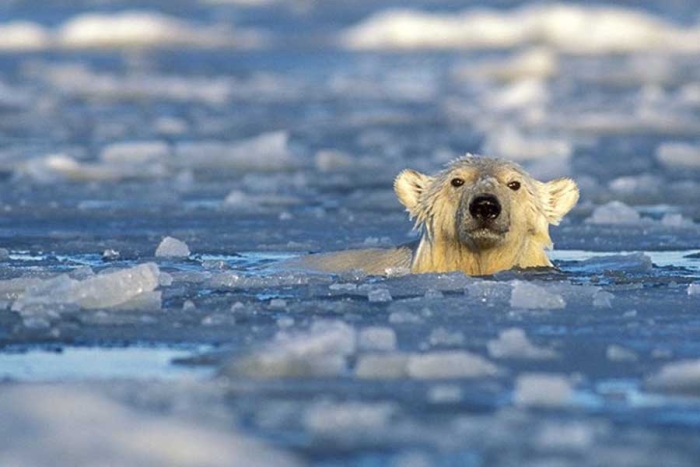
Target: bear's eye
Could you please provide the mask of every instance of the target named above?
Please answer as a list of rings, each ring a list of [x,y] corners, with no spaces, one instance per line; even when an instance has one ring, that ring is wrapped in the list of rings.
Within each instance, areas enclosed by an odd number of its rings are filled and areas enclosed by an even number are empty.
[[[515,191],[519,190],[521,186],[520,182],[516,181],[512,181],[507,184],[507,185],[511,190]]]
[[[460,178],[453,178],[451,181],[451,185],[454,187],[460,187],[460,186],[464,185],[465,182],[464,179]]]

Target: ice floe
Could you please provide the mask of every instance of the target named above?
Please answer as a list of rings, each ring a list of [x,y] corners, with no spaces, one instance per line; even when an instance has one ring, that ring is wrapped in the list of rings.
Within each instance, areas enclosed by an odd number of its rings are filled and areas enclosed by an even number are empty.
[[[617,362],[633,362],[638,360],[638,356],[637,353],[630,349],[628,349],[619,345],[609,345],[606,350],[606,356],[609,360]]]
[[[193,23],[187,20],[154,11],[142,10],[127,10],[110,13],[80,13],[53,28],[29,21],[17,21],[0,24],[0,50],[18,51],[52,49],[136,48],[163,47],[229,47],[233,46],[248,47],[260,45],[265,41],[263,34],[250,30],[241,30],[233,31],[229,26],[221,24],[211,25]]]
[[[537,346],[530,341],[524,331],[518,328],[511,328],[500,332],[498,338],[488,341],[487,346],[490,357],[498,359],[514,359],[537,360],[544,360],[557,358],[558,354],[552,349]]]
[[[407,363],[407,375],[416,379],[442,379],[465,378],[475,378],[496,375],[498,371],[497,367],[486,359],[478,355],[465,351],[435,351],[422,354],[414,354],[409,357]]]
[[[340,39],[343,46],[353,49],[429,49],[452,48],[506,48],[534,44],[545,44],[564,52],[586,54],[596,54],[658,50],[682,52],[693,52],[699,49],[700,26],[685,27],[637,9],[621,7],[609,7],[568,4],[547,5],[530,5],[508,10],[482,9],[467,9],[457,13],[430,12],[413,9],[398,9],[381,11],[344,31]]]
[[[173,164],[178,167],[196,168],[225,168],[243,170],[278,171],[291,169],[298,166],[298,162],[294,158],[289,147],[289,136],[286,131],[268,132],[248,139],[226,143],[210,141],[188,142],[178,143],[175,147],[173,158]]]
[[[555,408],[570,405],[573,401],[573,397],[574,393],[572,384],[567,377],[557,374],[532,373],[521,375],[517,378],[513,396],[514,403],[519,406],[542,408]]]
[[[303,425],[313,434],[323,437],[335,437],[339,436],[343,438],[365,437],[370,433],[380,433],[387,429],[399,410],[395,404],[384,402],[371,403],[367,402],[342,402],[320,401],[312,404],[305,410],[302,419]]]
[[[97,309],[121,307],[128,307],[131,303],[136,308],[160,308],[160,292],[154,291],[160,284],[160,270],[154,263],[145,263],[131,268],[108,271],[80,280],[72,278],[65,274],[28,285],[13,304],[11,309],[27,316],[37,312],[58,310],[62,307],[84,309]]]
[[[656,158],[660,163],[669,168],[678,169],[700,169],[700,145],[678,142],[667,142],[658,146],[656,152]]]
[[[633,208],[620,201],[611,201],[603,205],[596,207],[592,214],[586,221],[587,223],[594,224],[611,224],[632,225],[639,224],[642,219],[639,213]]]
[[[687,294],[690,295],[700,295],[700,282],[695,282],[691,284],[690,284],[687,289]]]
[[[273,340],[261,350],[241,359],[234,359],[225,365],[221,373],[225,375],[242,375],[254,378],[280,378],[338,376],[347,371],[347,357],[355,353],[357,348],[357,332],[355,328],[341,321],[315,321],[308,331],[292,333],[280,331]]]
[[[51,39],[48,31],[40,25],[29,21],[17,21],[0,24],[0,50],[11,51],[25,51],[40,50],[46,48],[49,44]]]
[[[676,393],[687,393],[696,395],[700,394],[700,360],[685,360],[666,364],[655,374],[646,379],[646,383],[647,387],[656,391],[662,391]]]
[[[266,465],[284,467],[300,466],[304,464],[292,455],[232,431],[225,431],[171,415],[161,415],[131,407],[84,385],[5,385],[0,390],[0,418],[14,428],[0,436],[0,464],[31,466],[51,465],[58,467],[105,464],[118,465],[147,465],[157,467],[181,467],[204,465],[211,467],[237,465]]]
[[[189,257],[190,253],[189,246],[184,242],[173,237],[167,236],[161,242],[158,246],[155,252],[155,257]]]

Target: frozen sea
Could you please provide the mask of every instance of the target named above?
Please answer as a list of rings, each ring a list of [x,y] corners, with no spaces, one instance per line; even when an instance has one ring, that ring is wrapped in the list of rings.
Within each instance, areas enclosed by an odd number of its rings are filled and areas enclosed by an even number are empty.
[[[233,0],[14,0],[0,7],[0,465],[297,466],[697,466],[700,456],[700,17],[693,2],[556,2]],[[507,272],[479,279],[453,274],[368,277],[360,272],[338,275],[285,270],[284,261],[310,253],[398,245],[418,238],[391,189],[394,176],[406,166],[431,173],[467,151],[515,160],[540,179],[572,176],[583,191],[579,204],[553,232],[555,270]]]

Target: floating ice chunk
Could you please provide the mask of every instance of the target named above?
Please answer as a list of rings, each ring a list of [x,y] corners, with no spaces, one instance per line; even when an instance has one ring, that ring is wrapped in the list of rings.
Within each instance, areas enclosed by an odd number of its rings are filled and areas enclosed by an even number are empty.
[[[525,163],[529,173],[538,178],[554,178],[569,175],[571,171],[570,159],[573,152],[573,143],[563,138],[537,134],[525,135],[513,127],[498,127],[488,132],[483,148],[484,153]]]
[[[110,248],[103,250],[102,257],[103,261],[115,261],[119,259],[120,257],[120,252],[114,249]]]
[[[174,279],[172,275],[168,273],[164,272],[160,272],[159,277],[159,282],[160,286],[167,287],[171,286],[173,283]]]
[[[514,403],[519,406],[536,407],[559,407],[571,404],[573,397],[573,388],[571,382],[565,377],[561,375],[551,374],[539,374],[535,373],[522,375],[517,378],[513,398]]]
[[[638,212],[631,207],[619,201],[611,201],[604,205],[596,207],[592,214],[585,222],[592,224],[638,224],[641,222],[641,218]]]
[[[262,350],[249,356],[228,363],[222,370],[223,375],[244,375],[256,378],[284,378],[318,376],[336,376],[347,371],[347,357],[355,353],[357,348],[357,333],[355,328],[340,321],[315,321],[308,331],[296,333],[279,332],[273,340]]]
[[[231,32],[224,29],[192,25],[185,21],[154,12],[136,11],[126,11],[118,13],[105,14],[97,13],[87,13],[76,16],[62,25],[55,34],[61,46],[69,48],[99,48],[165,46],[183,45],[200,46],[212,46],[229,45],[234,41]]]
[[[608,428],[606,424],[586,421],[565,422],[561,421],[556,421],[552,422],[548,422],[536,433],[535,444],[538,449],[548,452],[588,452],[596,440],[596,436],[602,432],[607,432]]]
[[[66,275],[62,275],[55,278],[46,280],[27,288],[13,304],[12,309],[23,314],[30,314],[35,311],[41,311],[59,306],[74,306],[85,309],[113,308],[138,298],[142,294],[152,292],[158,287],[160,273],[156,264],[147,263],[130,268],[99,274],[84,280],[75,280]]]
[[[593,298],[593,306],[596,308],[612,308],[612,301],[615,297],[614,294],[605,291],[599,290],[601,291],[596,292]]]
[[[228,209],[240,211],[258,211],[263,207],[272,206],[281,207],[285,207],[296,204],[300,204],[300,200],[295,197],[269,194],[265,195],[249,194],[236,189],[230,192],[223,201],[223,205]]]
[[[624,347],[617,345],[609,345],[606,350],[606,356],[609,360],[617,362],[633,362],[638,360],[638,355],[633,351]]]
[[[472,283],[476,280],[468,276],[461,272],[453,272],[449,273],[427,274],[414,275],[416,274],[403,275],[400,277],[394,277],[383,284],[390,288],[393,297],[412,296],[424,295],[429,291],[433,293],[439,292],[443,293],[448,292],[462,292],[467,285]]]
[[[429,388],[427,398],[431,403],[440,404],[456,403],[461,401],[463,397],[462,389],[458,386],[449,384],[439,384]]]
[[[392,297],[390,292],[387,288],[381,287],[375,287],[377,288],[372,288],[368,291],[367,295],[369,302],[376,303],[384,303],[392,301]]]
[[[465,288],[471,299],[479,301],[489,306],[495,306],[504,304],[509,302],[512,292],[510,284],[502,282],[493,281],[479,280],[479,281],[469,284]]]
[[[155,257],[190,257],[190,249],[186,243],[173,237],[167,236],[161,242],[158,246],[155,252]]]
[[[700,394],[700,360],[686,360],[666,364],[654,375],[647,379],[646,384],[650,389],[655,390],[668,392]]]
[[[410,311],[404,310],[397,310],[391,312],[388,318],[389,323],[396,324],[412,324],[421,323],[424,319],[419,315]]]
[[[662,216],[661,223],[664,226],[676,228],[691,228],[695,226],[694,222],[690,219],[686,218],[681,214],[677,213],[667,213]]]
[[[437,13],[408,9],[398,9],[379,12],[343,32],[339,40],[345,47],[355,49],[419,49],[450,48],[507,48],[525,44],[544,44],[566,52],[596,54],[650,50],[666,50],[689,51],[698,50],[698,27],[687,28],[669,23],[658,17],[631,8],[552,4],[543,4],[507,10],[483,9],[467,9],[459,13]]]
[[[280,131],[267,133],[245,140],[230,143],[212,142],[184,142],[176,145],[173,163],[179,167],[216,169],[217,168],[226,168],[244,171],[281,171],[288,170],[297,166],[296,162],[292,157],[288,144],[289,137],[287,132]]]
[[[635,176],[624,176],[616,178],[609,182],[608,186],[614,193],[625,196],[643,196],[657,193],[665,187],[664,180],[660,177],[649,174]]]
[[[162,291],[146,291],[148,292],[143,292],[122,303],[110,308],[110,310],[139,311],[145,312],[150,311],[159,310],[162,305]],[[147,316],[141,319],[149,320],[152,318]]]
[[[153,126],[159,134],[171,136],[183,135],[189,130],[189,126],[186,120],[174,117],[158,117],[153,121]]]
[[[527,110],[544,105],[549,99],[546,83],[539,80],[529,79],[515,82],[488,94],[485,104],[496,111],[506,111]],[[531,141],[535,147],[528,149],[528,139],[513,127],[505,127],[505,133],[506,141],[502,145],[492,138],[489,145],[495,150],[502,150],[501,155],[505,157],[512,154],[516,157],[535,158],[545,155],[542,151],[547,149],[547,146],[558,151],[567,150],[556,144],[547,143],[544,139]],[[531,151],[531,155],[521,156],[516,153],[518,147],[525,151]]]
[[[234,431],[227,432],[190,421],[183,417],[152,415],[143,410],[134,410],[108,396],[80,385],[54,385],[5,385],[0,391],[0,420],[16,429],[4,431],[0,441],[0,465],[69,467],[81,465],[139,465],[157,467],[207,466],[211,467],[240,466],[261,466],[296,467],[304,464],[292,455],[261,442],[244,437]]]
[[[42,78],[62,93],[69,95],[92,99],[107,100],[170,100],[178,102],[201,102],[215,107],[229,101],[236,83],[227,78],[215,77],[191,77],[150,73],[129,74],[123,75],[105,72],[95,72],[83,65],[52,65],[44,70]]]
[[[489,354],[492,358],[543,360],[558,358],[558,354],[553,350],[546,348],[536,346],[528,339],[523,329],[511,328],[500,333],[498,338],[488,341],[487,346]]]
[[[284,333],[278,334],[271,345],[274,349],[289,354],[297,355],[301,357],[308,356],[328,354],[351,355],[356,351],[357,341],[357,333],[355,328],[341,321],[330,321],[322,320],[313,322],[308,332],[296,334],[288,334]]]
[[[381,354],[366,354],[360,355],[357,361],[355,369],[355,376],[361,379],[398,379],[407,377],[408,354],[399,353],[383,353]]]
[[[112,180],[116,178],[115,176],[102,170],[88,170],[73,158],[65,154],[51,154],[46,156],[29,160],[19,166],[16,171],[18,175],[29,178],[40,183],[52,183],[57,181],[66,180],[93,179],[94,180]]]
[[[650,271],[653,267],[653,262],[649,256],[641,252],[635,252],[635,253],[616,255],[595,256],[586,260],[578,262],[578,266],[585,269],[587,273],[603,272],[616,273],[645,272]]]
[[[50,33],[42,26],[33,22],[21,21],[17,21],[3,24],[0,24],[0,50],[13,51],[28,51],[44,49],[50,44]]]
[[[358,345],[361,350],[391,351],[396,349],[397,341],[396,333],[392,328],[377,326],[361,329],[358,338]]]
[[[328,401],[312,403],[302,415],[302,424],[313,433],[319,436],[342,437],[343,441],[352,438],[369,436],[373,433],[385,433],[392,419],[398,411],[398,407],[391,403],[385,402],[372,403],[358,402],[348,402],[336,403]]]
[[[39,183],[51,183],[64,180],[79,181],[114,181],[126,178],[151,178],[160,177],[165,174],[165,167],[161,164],[156,163],[144,164],[135,164],[104,162],[91,163],[81,162],[66,154],[50,154],[45,156],[32,159],[16,167],[16,173],[20,176],[27,177]]]
[[[286,300],[278,298],[273,298],[275,299],[270,300],[269,307],[272,309],[279,310],[283,310],[287,307],[287,303]]]
[[[422,354],[412,354],[409,358],[407,365],[407,372],[410,377],[417,379],[442,379],[465,378],[475,378],[495,375],[498,371],[497,367],[481,356],[464,351],[438,351]]]
[[[104,147],[99,156],[102,161],[115,164],[140,165],[155,162],[160,162],[166,159],[170,153],[170,148],[165,142],[159,141],[148,141],[146,142],[136,141],[126,142],[115,143]]]
[[[514,308],[531,309],[562,309],[566,307],[566,303],[563,297],[560,295],[549,291],[545,288],[525,281],[516,280],[512,282],[512,291],[510,301],[510,306]]]
[[[329,289],[333,291],[349,292],[353,292],[357,290],[357,284],[351,283],[334,283],[329,286]]]
[[[573,151],[572,142],[559,138],[537,135],[524,135],[513,126],[503,128],[497,128],[488,134],[483,147],[484,153],[490,154],[520,162],[542,159],[551,159],[550,163],[561,164],[560,159],[567,163]]]
[[[656,158],[660,163],[669,168],[680,169],[700,169],[700,145],[695,145],[687,143],[677,142],[669,142],[660,144],[656,152]]]
[[[688,286],[687,291],[688,295],[692,296],[695,295],[700,295],[700,282],[695,282],[693,283],[692,283]]]

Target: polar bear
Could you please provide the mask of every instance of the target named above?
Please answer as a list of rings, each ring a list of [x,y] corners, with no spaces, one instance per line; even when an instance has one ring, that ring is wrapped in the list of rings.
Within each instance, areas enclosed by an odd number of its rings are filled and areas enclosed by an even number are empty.
[[[552,267],[545,251],[553,246],[549,233],[549,224],[557,225],[578,201],[579,191],[575,182],[567,177],[545,183],[535,180],[520,166],[511,161],[468,155],[448,164],[444,170],[431,176],[409,169],[404,170],[395,179],[394,190],[421,232],[420,241],[391,249],[369,249],[307,256],[302,262],[310,268],[330,272],[338,272],[359,269],[373,275],[383,275],[397,268],[408,268],[413,273],[434,273],[459,271],[472,276],[487,275],[514,268]]]

